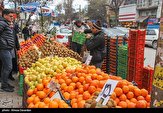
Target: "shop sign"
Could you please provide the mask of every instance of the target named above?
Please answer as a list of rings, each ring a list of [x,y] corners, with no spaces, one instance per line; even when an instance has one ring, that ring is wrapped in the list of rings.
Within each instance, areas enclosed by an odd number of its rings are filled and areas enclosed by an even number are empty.
[[[158,43],[157,43],[158,45],[156,55],[155,61],[155,65],[153,79],[152,87],[151,96],[151,108],[163,108],[163,10],[162,8],[161,14],[160,25],[160,29]],[[162,5],[163,7],[163,2]]]
[[[158,18],[149,18],[148,21],[148,25],[152,25],[158,23]]]

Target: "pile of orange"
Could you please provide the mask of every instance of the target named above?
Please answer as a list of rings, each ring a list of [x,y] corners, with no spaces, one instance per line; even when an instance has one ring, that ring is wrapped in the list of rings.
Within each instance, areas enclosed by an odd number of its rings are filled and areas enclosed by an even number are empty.
[[[126,80],[125,80],[118,76],[115,76],[109,75],[101,71],[101,69],[97,68],[94,66],[89,66],[83,65],[82,68],[77,67],[76,69],[67,69],[66,72],[56,74],[56,76],[52,78],[49,77],[42,80],[42,84],[38,84],[35,89],[29,89],[27,92],[28,97],[27,101],[29,109],[30,108],[43,108],[41,107],[48,108],[67,108],[69,107],[64,101],[56,99],[52,100],[49,99],[56,93],[54,92],[50,92],[50,88],[47,88],[48,83],[52,80],[60,85],[60,89],[63,95],[66,100],[71,100],[71,107],[74,108],[84,108],[85,102],[86,100],[91,99],[96,91],[101,91],[104,85],[108,79],[116,80],[119,81],[114,91],[111,96],[111,98],[115,101],[117,105],[116,108],[149,108],[150,104],[150,96],[147,90],[145,89],[140,89],[137,87],[132,85],[132,83]]]
[[[147,90],[145,89],[139,89],[138,87],[134,86],[129,82],[126,80],[120,80],[115,89],[112,95],[111,94],[111,98],[116,102],[118,108],[149,108],[150,106],[150,96]]]
[[[56,98],[55,97],[52,101],[51,98],[55,93],[56,92],[52,91],[48,88],[47,89],[47,85],[50,81],[51,79],[49,76],[48,78],[44,78],[41,84],[38,84],[35,89],[28,89],[27,92],[28,97],[27,100],[28,108],[69,108],[68,104],[66,103],[62,100]]]

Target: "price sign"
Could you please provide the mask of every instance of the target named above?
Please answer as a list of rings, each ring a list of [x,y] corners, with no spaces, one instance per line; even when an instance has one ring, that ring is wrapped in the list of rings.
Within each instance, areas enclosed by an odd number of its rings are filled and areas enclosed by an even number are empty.
[[[87,57],[85,64],[88,65],[90,64],[92,57],[89,53],[89,55]]]
[[[98,102],[102,99],[103,100],[102,105],[106,105],[108,101],[110,98],[110,97],[114,90],[118,82],[119,81],[113,80],[108,80],[105,84],[102,90],[96,100]]]

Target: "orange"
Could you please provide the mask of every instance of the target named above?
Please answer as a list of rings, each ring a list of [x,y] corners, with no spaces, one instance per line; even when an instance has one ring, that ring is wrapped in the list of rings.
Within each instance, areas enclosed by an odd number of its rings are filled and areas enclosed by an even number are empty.
[[[138,102],[137,100],[136,107],[137,108],[146,108],[147,106],[144,100],[139,100]]]
[[[30,96],[33,94],[34,90],[32,89],[28,89],[27,91],[27,95]]]
[[[127,103],[124,101],[120,101],[118,104],[118,106],[121,106],[123,108],[127,108]]]
[[[82,83],[86,80],[85,79],[82,75],[81,78],[80,76],[78,81],[81,83]]]
[[[134,93],[130,91],[126,94],[126,95],[128,99],[130,99],[134,97]]]
[[[138,95],[137,100],[143,100],[146,99],[142,96],[139,96]]]
[[[85,102],[85,100],[82,100],[77,103],[78,108],[84,108]]]
[[[78,90],[79,94],[83,94],[84,90],[81,86]]]
[[[71,106],[72,104],[77,102],[77,100],[78,99],[75,98],[71,99]]]
[[[90,84],[90,86],[95,86],[97,88],[99,84],[99,81],[97,80],[92,80]]]
[[[68,87],[72,81],[71,79],[66,79],[65,82],[67,85]]]
[[[76,98],[76,92],[75,91],[71,91],[70,94],[70,99],[72,99]]]
[[[47,104],[51,101],[49,97],[47,97],[42,101],[46,104]]]
[[[116,94],[117,93],[113,92],[110,97],[111,98],[114,100],[115,98],[116,100]]]
[[[145,89],[141,89],[141,94],[144,98],[145,97],[148,95],[148,91]]]
[[[73,86],[74,90],[76,87],[76,83],[70,83],[69,87],[70,86]]]
[[[89,87],[89,84],[84,84],[83,87],[84,91],[87,91]]]
[[[134,91],[134,95],[136,96],[140,96],[141,94],[141,90],[139,88],[135,88]]]
[[[116,96],[119,96],[123,94],[123,90],[119,87],[116,87],[114,90],[114,91],[116,94]]]
[[[66,100],[69,100],[70,98],[70,94],[68,92],[64,92],[63,95]]]
[[[104,88],[103,87],[105,83],[105,82],[106,81],[102,80],[100,81],[99,82],[98,87],[100,88]]]
[[[73,103],[72,106],[72,108],[78,108],[78,104],[77,103]]]
[[[123,94],[119,96],[120,101],[126,101],[127,98],[125,94]]]
[[[32,103],[31,103],[26,107],[29,108],[34,108],[34,104]]]
[[[38,108],[44,108],[45,104],[44,102],[39,102]]]
[[[85,80],[86,82],[87,83],[91,83],[92,81],[91,76],[86,76]]]
[[[29,97],[28,96],[27,101],[28,104],[33,103],[34,99],[34,97]]]
[[[62,83],[60,86],[61,89],[63,89],[68,86],[67,85],[66,83]]]
[[[130,101],[134,103],[137,103],[137,99],[135,98],[131,98]]]
[[[96,90],[95,86],[90,86],[88,89],[89,93],[92,94],[96,91]]]
[[[74,77],[73,75],[72,80],[74,83],[78,82],[79,78],[75,76]]]
[[[125,92],[125,94],[129,92],[129,87],[128,86],[123,86],[122,88],[124,94]]]
[[[65,80],[63,79],[59,79],[59,84],[65,83]],[[66,84],[67,84],[67,83],[66,82]]]
[[[35,97],[34,98],[33,103],[35,104],[39,102],[40,102],[40,98],[37,96]]]
[[[69,93],[74,90],[74,87],[72,86],[68,86],[67,92],[69,92]]]
[[[115,98],[114,101],[116,102],[117,106],[120,101],[120,99],[119,98]]]
[[[91,96],[89,92],[84,92],[83,95],[83,99],[86,100],[90,98]]]
[[[145,98],[146,101],[149,102],[151,101],[151,95],[147,95]]]
[[[48,107],[51,108],[58,108],[58,103],[54,101],[52,101],[50,102]]]
[[[127,104],[128,108],[135,108],[136,106],[136,104],[132,102],[130,102]]]
[[[43,91],[38,91],[38,96],[41,100],[42,99],[46,97],[46,93]]]
[[[44,85],[42,84],[37,84],[37,86],[36,86],[38,91],[42,91],[44,89]]]
[[[135,86],[131,85],[128,85],[130,91],[133,92],[134,92]]]

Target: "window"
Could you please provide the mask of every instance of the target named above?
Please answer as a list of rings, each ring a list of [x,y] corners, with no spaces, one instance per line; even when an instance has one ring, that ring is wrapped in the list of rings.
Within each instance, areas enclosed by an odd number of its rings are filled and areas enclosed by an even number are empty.
[[[147,30],[147,33],[145,34],[150,35],[156,35],[156,32],[153,30]]]

